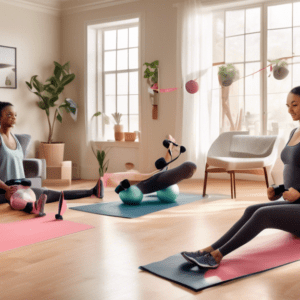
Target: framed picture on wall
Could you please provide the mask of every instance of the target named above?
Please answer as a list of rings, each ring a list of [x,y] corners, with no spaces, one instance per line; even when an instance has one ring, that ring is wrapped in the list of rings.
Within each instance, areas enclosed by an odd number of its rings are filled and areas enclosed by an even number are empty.
[[[16,89],[17,87],[17,69],[16,58],[17,52],[16,54],[17,49],[15,47],[1,46],[0,44],[0,88],[7,88]]]

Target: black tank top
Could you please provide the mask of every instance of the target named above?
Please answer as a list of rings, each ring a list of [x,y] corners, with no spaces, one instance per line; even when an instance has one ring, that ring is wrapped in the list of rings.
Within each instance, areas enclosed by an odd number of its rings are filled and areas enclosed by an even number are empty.
[[[292,130],[292,131],[289,139],[282,151],[281,154],[281,160],[283,161],[284,165],[283,177],[284,183],[285,188],[289,188],[292,187],[297,190],[300,191],[300,142],[297,144],[293,146],[288,146],[288,144],[297,128],[296,128]]]

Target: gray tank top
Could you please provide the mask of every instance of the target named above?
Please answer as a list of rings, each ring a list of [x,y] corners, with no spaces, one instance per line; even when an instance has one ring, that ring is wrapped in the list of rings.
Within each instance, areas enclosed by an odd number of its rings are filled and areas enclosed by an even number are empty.
[[[1,141],[0,150],[0,179],[4,182],[11,179],[18,179],[25,178],[25,176],[23,166],[23,162],[24,156],[23,151],[21,145],[15,135],[11,133],[14,138],[15,139],[17,144],[17,149],[13,150],[7,147],[4,142],[1,133],[0,136]]]
[[[300,191],[300,143],[297,144],[293,146],[288,146],[288,144],[297,128],[296,128],[291,131],[290,137],[286,145],[283,149],[281,153],[281,160],[283,161],[284,165],[283,177],[284,181],[284,185],[287,189],[291,187],[292,187],[297,190]]]

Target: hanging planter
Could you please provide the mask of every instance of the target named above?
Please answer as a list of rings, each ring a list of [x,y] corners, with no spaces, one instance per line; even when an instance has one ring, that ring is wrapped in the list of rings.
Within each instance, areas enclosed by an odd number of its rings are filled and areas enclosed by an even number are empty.
[[[228,64],[227,66],[225,65],[219,67],[218,78],[219,78],[219,82],[221,86],[226,87],[230,86],[232,83],[238,79],[238,73],[237,69],[232,65],[234,64]]]
[[[271,64],[270,71],[274,73],[273,74],[274,78],[278,80],[282,80],[286,78],[288,76],[289,72],[289,71],[287,68],[287,62],[280,60],[282,59],[277,59],[275,60],[268,60]],[[275,64],[275,66],[272,65]]]

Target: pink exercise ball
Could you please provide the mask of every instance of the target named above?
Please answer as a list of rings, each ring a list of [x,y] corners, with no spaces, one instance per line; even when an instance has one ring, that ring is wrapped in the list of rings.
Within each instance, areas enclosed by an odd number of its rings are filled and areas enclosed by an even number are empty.
[[[197,92],[198,92],[199,88],[199,84],[194,80],[191,80],[187,82],[185,87],[186,87],[187,92],[191,94],[193,94]]]

